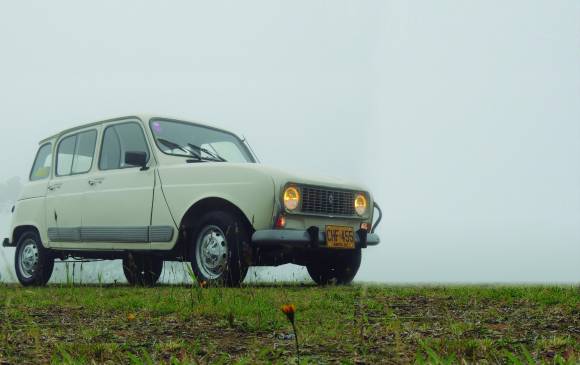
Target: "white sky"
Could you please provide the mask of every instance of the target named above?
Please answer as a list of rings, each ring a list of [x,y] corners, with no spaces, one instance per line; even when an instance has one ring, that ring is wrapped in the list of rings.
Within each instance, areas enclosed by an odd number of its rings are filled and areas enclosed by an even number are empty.
[[[154,1],[63,1],[1,2],[0,7],[0,89],[2,182],[13,176],[26,177],[39,140],[61,129],[89,121],[143,111],[209,121],[247,136],[264,163],[295,170],[352,179],[368,184],[386,213],[380,230],[382,245],[366,250],[358,280],[398,282],[420,281],[463,282],[580,282],[580,1],[277,1],[261,1]]]

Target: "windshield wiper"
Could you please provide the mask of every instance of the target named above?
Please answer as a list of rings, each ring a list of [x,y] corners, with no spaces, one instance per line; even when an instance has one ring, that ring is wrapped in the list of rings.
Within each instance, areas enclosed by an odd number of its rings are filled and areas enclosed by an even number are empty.
[[[188,148],[172,141],[165,139],[161,138],[157,138],[158,142],[171,149],[178,149],[188,154],[188,155],[196,159],[194,160],[187,160],[188,163],[191,162],[216,161],[214,162],[228,162],[216,152],[214,153],[204,148],[188,143]],[[200,155],[202,151],[210,157]]]
[[[183,151],[189,155],[193,155],[195,157],[200,157],[199,155],[195,155],[193,151],[191,151],[176,143],[165,139],[159,138],[156,140],[165,146],[171,149],[179,149]]]
[[[218,151],[212,152],[199,146],[197,146],[191,143],[188,143],[188,145],[191,149],[195,150],[195,152],[200,158],[201,159],[209,160],[210,161],[227,162],[227,160],[220,156],[217,152]],[[201,156],[201,152],[203,152],[210,156],[210,158]]]
[[[195,158],[195,160],[187,160],[187,162],[202,162],[207,160],[203,158],[202,159],[201,155],[193,151],[186,148],[181,145],[163,138],[157,138],[157,141],[163,145],[172,149],[176,148],[181,150],[186,153],[190,156]]]

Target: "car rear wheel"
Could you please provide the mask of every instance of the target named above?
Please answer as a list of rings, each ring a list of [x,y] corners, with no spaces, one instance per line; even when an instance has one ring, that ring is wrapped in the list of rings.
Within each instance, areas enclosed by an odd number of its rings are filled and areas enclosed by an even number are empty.
[[[163,259],[151,255],[135,254],[130,254],[125,258],[123,260],[123,270],[127,280],[131,285],[148,286],[153,286],[159,280],[163,267]]]
[[[44,248],[40,240],[38,233],[34,231],[26,231],[18,240],[15,258],[15,269],[19,282],[24,286],[43,286],[48,282],[52,274],[54,266],[54,258],[50,251]]]
[[[208,212],[202,217],[194,230],[194,235],[191,253],[191,265],[197,280],[209,284],[231,286],[239,286],[243,281],[247,273],[248,266],[243,261],[242,257],[243,247],[250,243],[250,234],[244,223],[238,215],[223,211]]]
[[[315,259],[307,265],[308,272],[312,279],[319,285],[325,285],[332,284],[343,285],[351,283],[358,271],[361,263],[361,248],[356,250],[325,252],[323,256]]]

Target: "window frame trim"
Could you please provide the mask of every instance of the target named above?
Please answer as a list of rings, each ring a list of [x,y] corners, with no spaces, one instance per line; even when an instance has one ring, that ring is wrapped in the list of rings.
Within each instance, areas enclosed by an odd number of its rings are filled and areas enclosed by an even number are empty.
[[[97,141],[99,136],[97,128],[88,129],[79,131],[63,136],[59,138],[58,143],[55,150],[54,157],[55,161],[54,165],[54,177],[65,177],[76,176],[90,173],[92,171],[94,163],[96,151],[97,151]],[[73,157],[71,163],[71,173],[64,175],[58,175],[58,152],[60,145],[64,139],[75,136],[75,146],[74,151],[76,152],[77,147],[78,143],[78,135],[88,132],[92,132],[93,130],[96,134],[95,143],[91,164],[88,170],[84,172],[78,173],[72,173],[73,168],[74,160],[76,153],[73,153]]]
[[[101,162],[104,144],[105,139],[107,130],[110,128],[125,124],[136,124],[140,129],[142,133],[143,137],[147,150],[147,157],[146,165],[150,164],[152,152],[148,142],[146,133],[143,127],[141,122],[137,120],[123,120],[121,121],[117,121],[105,126],[102,132],[102,136],[100,142],[99,157],[98,161],[97,168],[99,172],[103,172],[119,170],[123,170],[133,168],[141,168],[141,166],[128,166],[109,169],[101,169]],[[115,133],[119,142],[119,147],[121,147],[121,139],[117,131],[114,130]],[[120,157],[123,159],[123,156]]]
[[[34,182],[46,180],[51,178],[52,170],[52,163],[54,151],[53,150],[53,141],[49,141],[44,143],[39,146],[32,165],[29,175],[29,182]],[[36,164],[40,151],[46,146],[50,146],[51,152],[51,166],[49,167],[49,171],[50,171],[48,176],[34,180],[32,179],[32,175],[34,172],[34,168]]]

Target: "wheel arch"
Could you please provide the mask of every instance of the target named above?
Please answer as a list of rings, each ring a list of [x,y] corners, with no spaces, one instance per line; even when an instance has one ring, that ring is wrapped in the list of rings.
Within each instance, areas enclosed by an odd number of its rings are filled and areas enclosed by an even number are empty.
[[[253,233],[254,231],[253,224],[244,212],[237,205],[226,199],[219,197],[206,197],[192,204],[180,220],[179,229],[179,237],[176,246],[181,253],[189,255],[189,245],[186,244],[193,233],[196,223],[204,213],[212,211],[223,211],[230,212],[238,216],[244,223],[249,232]]]
[[[24,233],[31,231],[35,232],[38,236],[40,240],[42,245],[45,246],[43,242],[42,241],[39,229],[34,225],[29,224],[25,224],[23,225],[15,226],[12,232],[12,243],[13,247],[17,246],[18,242]]]

